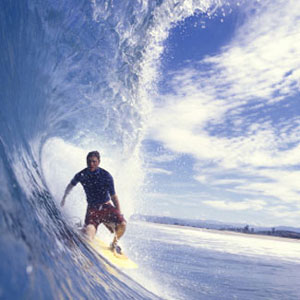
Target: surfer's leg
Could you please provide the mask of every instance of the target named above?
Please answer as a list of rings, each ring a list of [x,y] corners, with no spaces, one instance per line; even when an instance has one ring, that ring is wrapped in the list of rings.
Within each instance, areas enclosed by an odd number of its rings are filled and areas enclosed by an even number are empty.
[[[88,206],[87,210],[85,220],[84,232],[87,237],[91,240],[93,240],[96,234],[97,228],[100,222],[98,216],[99,212],[97,209],[89,208]]]
[[[85,226],[84,232],[89,239],[92,240],[94,239],[96,232],[96,227],[92,224],[87,224],[89,225]]]
[[[119,239],[122,237],[125,232],[126,228],[126,222],[124,219],[121,223],[117,223],[116,225],[115,234],[113,241],[110,246],[112,251],[116,253],[121,255],[123,252],[122,253],[122,249],[118,243]]]
[[[111,223],[115,224],[115,233],[112,244],[111,243],[111,248],[115,250],[118,248],[118,252],[121,253],[121,249],[119,246],[117,247],[118,242],[125,232],[126,228],[126,221],[123,216],[120,212],[120,211],[110,204],[105,204],[102,209],[103,215],[102,222],[105,223]]]
[[[121,237],[122,237],[125,232],[126,228],[126,221],[124,221],[116,225],[115,235],[114,237],[113,244],[116,244]]]

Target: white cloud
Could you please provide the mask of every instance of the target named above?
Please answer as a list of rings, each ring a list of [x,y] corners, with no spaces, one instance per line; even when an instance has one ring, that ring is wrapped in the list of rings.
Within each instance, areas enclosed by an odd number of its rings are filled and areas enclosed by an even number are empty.
[[[292,171],[276,170],[260,170],[258,173],[262,176],[269,179],[269,182],[249,182],[246,184],[237,188],[239,190],[244,190],[253,191],[260,195],[271,196],[281,200],[282,203],[298,203],[300,196],[300,188],[299,184],[300,180],[300,171]],[[257,170],[253,170],[254,173]]]
[[[199,200],[208,201],[214,201],[218,200],[214,197],[205,192],[189,192],[179,193],[170,188],[170,190],[165,192],[151,191],[145,193],[144,195],[147,199],[151,199],[155,201],[164,200],[162,201],[177,206],[175,207],[182,206],[187,207],[191,206],[200,208]],[[185,189],[182,190],[185,191]]]
[[[214,181],[214,185],[239,185],[244,184],[246,183],[246,179],[241,179],[236,178],[232,179],[222,179],[216,180]]]
[[[174,73],[170,84],[174,93],[162,96],[162,101],[153,112],[152,124],[149,133],[150,137],[163,143],[164,146],[176,153],[187,153],[197,159],[199,168],[195,178],[203,184],[230,186],[231,190],[241,194],[247,193],[261,195],[266,202],[271,198],[284,203],[295,203],[299,199],[300,157],[300,116],[289,117],[288,108],[300,109],[295,100],[286,100],[300,92],[300,1],[277,1],[265,1],[256,14],[249,15],[245,23],[239,28],[229,44],[218,55],[207,57],[199,63],[199,70],[189,67]],[[247,202],[206,201],[205,204],[223,209],[244,210],[248,209],[259,210],[266,204],[259,202]],[[229,170],[235,171],[230,179],[219,177]],[[206,71],[200,71],[204,65]],[[237,186],[233,190],[232,185]]]
[[[264,209],[266,202],[261,200],[250,200],[246,201],[234,202],[220,200],[218,201],[205,201],[201,202],[212,207],[223,210],[230,210],[234,211],[234,210],[238,211],[243,210],[250,210],[248,209],[255,210],[260,210]]]
[[[149,168],[146,170],[150,173],[162,174],[171,175],[172,173],[171,171],[161,168]]]
[[[203,175],[198,175],[194,177],[195,179],[201,183],[205,183],[203,184],[207,183],[208,179],[207,180],[207,176]]]
[[[279,218],[285,218],[296,219],[298,222],[300,215],[300,210],[293,210],[295,211],[287,210],[288,209],[284,206],[275,206],[277,207],[270,208],[269,211],[275,216]]]
[[[154,155],[156,156],[151,155],[151,161],[154,162],[158,163],[165,162],[170,162],[178,158],[178,155],[174,154],[163,154],[159,155]]]
[[[212,74],[218,76],[216,80],[220,82],[221,79],[224,84],[231,83],[230,88],[226,87],[223,90],[227,99],[230,95],[235,100],[240,100],[241,95],[243,100],[251,100],[251,98],[261,97],[271,101],[275,99],[280,100],[282,95],[290,95],[299,89],[300,43],[299,16],[300,3],[293,1],[265,1],[264,6],[255,14],[249,15],[246,24],[238,29],[237,33],[231,44],[226,47],[219,56],[209,57],[203,62],[213,64],[219,72]],[[278,92],[277,98],[272,94],[276,91]]]

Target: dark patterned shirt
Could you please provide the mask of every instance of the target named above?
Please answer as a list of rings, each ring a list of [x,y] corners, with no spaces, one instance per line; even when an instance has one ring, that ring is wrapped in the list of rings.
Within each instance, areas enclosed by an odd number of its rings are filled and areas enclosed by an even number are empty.
[[[88,204],[92,206],[98,206],[109,201],[111,195],[112,197],[115,193],[113,177],[105,170],[101,168],[97,168],[94,172],[90,171],[87,167],[85,169],[77,173],[71,181],[71,184],[75,186],[79,181],[83,187],[86,194]]]

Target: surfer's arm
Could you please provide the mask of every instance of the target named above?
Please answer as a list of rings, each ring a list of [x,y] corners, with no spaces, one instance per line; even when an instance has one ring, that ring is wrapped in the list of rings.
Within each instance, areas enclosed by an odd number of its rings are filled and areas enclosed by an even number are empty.
[[[120,206],[119,200],[117,195],[115,194],[111,196],[111,199],[115,207],[120,211],[121,211]]]
[[[61,202],[61,207],[63,207],[65,203],[67,195],[68,195],[73,188],[75,186],[71,183],[69,183],[65,190],[65,192]]]

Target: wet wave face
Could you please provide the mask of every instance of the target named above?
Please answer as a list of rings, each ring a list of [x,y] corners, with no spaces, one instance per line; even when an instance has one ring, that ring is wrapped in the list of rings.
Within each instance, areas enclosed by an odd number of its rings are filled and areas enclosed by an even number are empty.
[[[163,49],[162,43],[167,36],[168,30],[173,24],[197,11],[208,11],[214,5],[213,1],[192,1],[176,5],[171,1],[50,1],[14,1],[2,0],[0,12],[1,43],[0,50],[0,97],[1,101],[0,120],[0,218],[1,240],[0,246],[1,268],[0,297],[17,299],[24,298],[38,299],[75,298],[104,299],[156,298],[127,277],[114,272],[96,259],[90,251],[80,242],[58,207],[56,195],[59,184],[64,185],[68,183],[62,175],[71,159],[73,164],[77,157],[69,151],[70,147],[76,147],[85,153],[85,149],[98,148],[112,161],[111,166],[117,170],[131,161],[140,180],[142,175],[139,171],[139,143],[143,137],[144,127],[151,105],[149,99],[154,90],[158,59]],[[124,194],[132,196],[132,185],[136,189],[136,178],[132,178]],[[125,174],[119,173],[120,179]],[[54,169],[58,163],[60,168]]]

